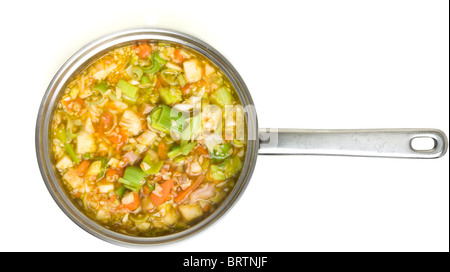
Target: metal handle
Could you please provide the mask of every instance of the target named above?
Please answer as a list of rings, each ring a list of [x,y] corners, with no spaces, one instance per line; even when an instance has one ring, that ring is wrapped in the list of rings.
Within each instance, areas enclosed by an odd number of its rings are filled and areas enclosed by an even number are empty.
[[[409,158],[437,158],[441,157],[447,152],[448,142],[446,135],[442,131],[435,129],[362,129],[354,130],[350,129],[338,130],[314,130],[292,129],[259,129],[259,136],[260,146],[259,155],[332,155],[374,157]],[[417,150],[412,147],[412,140],[416,138],[431,138],[434,142],[434,147],[427,150]]]

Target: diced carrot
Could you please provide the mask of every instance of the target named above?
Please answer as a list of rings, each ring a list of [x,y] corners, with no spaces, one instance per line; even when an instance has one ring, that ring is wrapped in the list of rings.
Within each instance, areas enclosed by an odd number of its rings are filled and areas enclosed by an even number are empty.
[[[90,161],[86,160],[83,160],[75,169],[76,174],[79,176],[83,176],[86,172],[90,164]]]
[[[211,205],[209,203],[207,204],[203,207],[203,211],[205,212],[209,211]]]
[[[145,43],[143,44],[139,44],[136,48],[136,52],[139,57],[139,58],[143,59],[147,57],[147,56],[151,54],[152,50],[151,46],[149,44]]]
[[[109,168],[106,172],[105,177],[106,175],[106,180],[109,182],[115,181],[119,179],[121,177],[123,177],[124,173],[124,168],[117,169],[113,168]]]
[[[206,148],[205,148],[201,146],[198,146],[200,147],[196,147],[198,148],[196,149],[198,153],[202,154],[200,155],[205,155],[205,156],[209,155],[209,154]]]
[[[187,84],[181,88],[182,93],[185,94],[189,92],[193,85],[194,84],[191,83]]]
[[[160,159],[161,160],[165,160],[167,157],[167,146],[162,142],[160,142],[158,146],[158,155]]]
[[[106,111],[101,115],[100,119],[103,125],[104,129],[107,129],[111,127],[112,124],[113,126],[114,116],[111,112],[107,111]]]
[[[204,175],[200,175],[191,186],[187,188],[183,191],[179,192],[177,196],[174,198],[174,202],[178,203],[184,200],[188,194],[197,188],[205,178]]]
[[[115,194],[112,194],[110,198],[110,202],[113,203],[116,201],[117,197],[118,196],[114,193]]]
[[[142,192],[144,196],[148,196],[151,192],[150,188],[148,186],[144,185],[143,187],[142,185]]]
[[[181,50],[177,48],[177,49],[174,50],[174,60],[179,63],[180,61],[181,63],[184,59],[184,57],[181,53]]]
[[[166,181],[160,185],[162,189],[160,192],[160,196],[156,195],[153,191],[150,195],[150,198],[151,202],[157,206],[161,205],[163,203],[168,199],[172,189],[174,185],[174,181],[172,180],[168,180]]]
[[[139,196],[136,192],[131,192],[128,194],[132,194],[133,199],[129,203],[128,201],[124,203],[124,200],[128,200],[129,196],[130,195],[125,195],[122,199],[122,204],[120,207],[120,208],[125,209],[129,211],[133,211],[137,209],[139,206],[140,205]]]

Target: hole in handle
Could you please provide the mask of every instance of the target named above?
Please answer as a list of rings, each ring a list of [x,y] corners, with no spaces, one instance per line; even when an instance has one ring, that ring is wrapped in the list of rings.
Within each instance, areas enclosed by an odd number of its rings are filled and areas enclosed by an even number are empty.
[[[436,140],[430,137],[416,137],[411,140],[411,148],[415,150],[416,151],[431,151],[435,149],[437,144]]]

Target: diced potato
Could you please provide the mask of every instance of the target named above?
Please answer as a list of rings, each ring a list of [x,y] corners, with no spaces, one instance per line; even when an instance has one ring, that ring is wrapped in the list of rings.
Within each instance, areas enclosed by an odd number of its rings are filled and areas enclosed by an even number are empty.
[[[100,70],[93,74],[93,77],[97,80],[102,80],[108,76],[110,72],[111,72],[118,67],[117,66],[114,62],[113,64],[109,65],[109,66],[102,70]]]
[[[95,133],[95,130],[90,117],[88,117],[87,119],[86,117],[85,127],[85,131],[90,134]]]
[[[119,160],[115,158],[111,158],[108,163],[108,166],[111,166],[113,168],[117,168],[119,163]]]
[[[95,161],[90,164],[88,169],[86,173],[86,176],[94,176],[98,175],[101,171],[102,163],[101,161]]]
[[[80,133],[77,138],[77,153],[80,154],[84,154],[90,152],[95,152],[96,150],[96,148],[95,139],[93,135],[88,133],[84,131],[85,132]]]
[[[201,79],[202,77],[202,69],[197,60],[194,59],[194,60],[185,61],[183,64],[184,69],[185,73],[186,79],[189,83],[191,82],[195,82]]]
[[[184,205],[180,205],[178,208],[183,218],[187,221],[191,221],[203,215],[201,207],[197,204],[186,204]]]
[[[100,193],[109,193],[109,192],[114,190],[114,185],[110,183],[105,183],[107,184],[102,184],[98,185],[98,190],[99,188]]]
[[[99,210],[96,215],[96,218],[100,221],[105,223],[109,221],[111,219],[111,215],[110,212],[104,209],[99,209]]]
[[[167,62],[166,65],[167,68],[173,69],[178,71],[182,71],[182,68],[175,64],[171,62]]]
[[[73,166],[72,160],[66,156],[64,156],[57,162],[56,166],[58,170],[64,170],[68,168]]]
[[[164,223],[167,225],[173,225],[178,221],[179,217],[172,205],[168,204],[167,203],[164,207],[164,214],[162,218],[163,223]]]
[[[142,125],[141,121],[139,118],[133,111],[129,110],[125,110],[123,114],[120,122],[119,125],[132,134],[130,135],[132,136],[137,135],[141,131]]]
[[[156,139],[157,135],[157,134],[149,130],[147,130],[144,132],[136,139],[139,143],[144,145],[147,146],[153,142]]]
[[[214,73],[215,73],[215,69],[208,64],[205,64],[205,76],[207,77]]]
[[[152,225],[148,222],[136,222],[135,225],[138,229],[140,232],[141,230],[141,232],[146,230],[150,228],[151,226]]]
[[[77,175],[76,171],[75,170],[71,170],[64,174],[63,179],[65,181],[73,188],[75,188],[81,185],[83,181],[83,179]]]

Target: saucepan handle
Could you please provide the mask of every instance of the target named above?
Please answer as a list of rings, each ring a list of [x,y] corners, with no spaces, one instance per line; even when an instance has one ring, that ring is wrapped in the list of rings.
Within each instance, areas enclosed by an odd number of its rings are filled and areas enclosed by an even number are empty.
[[[354,129],[332,130],[277,129],[259,129],[259,136],[260,148],[258,153],[261,155],[329,155],[350,156],[373,157],[408,158],[421,158],[426,159],[442,157],[446,153],[448,146],[448,141],[445,133],[437,129]],[[425,149],[415,149],[413,142],[414,139],[427,139],[432,142],[431,147]]]

